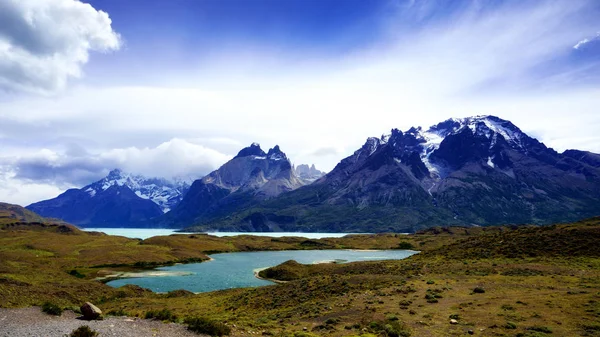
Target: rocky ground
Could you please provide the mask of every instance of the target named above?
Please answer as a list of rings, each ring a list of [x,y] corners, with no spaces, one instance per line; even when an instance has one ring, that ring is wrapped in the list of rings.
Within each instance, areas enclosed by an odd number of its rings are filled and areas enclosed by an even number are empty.
[[[0,309],[0,337],[26,336],[57,337],[67,336],[74,330],[81,326],[86,325],[99,333],[99,337],[110,336],[126,337],[131,336],[143,336],[180,337],[191,336],[198,337],[199,335],[189,331],[182,324],[168,323],[163,323],[159,321],[125,317],[108,317],[101,321],[86,321],[78,319],[79,315],[71,311],[66,311],[60,316],[54,316],[43,313],[39,307],[15,309]]]

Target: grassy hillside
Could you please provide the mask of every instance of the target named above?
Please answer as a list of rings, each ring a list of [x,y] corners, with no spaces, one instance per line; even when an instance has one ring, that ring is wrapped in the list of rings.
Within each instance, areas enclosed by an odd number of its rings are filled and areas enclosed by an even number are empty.
[[[0,202],[0,225],[18,222],[43,222],[46,220],[44,218],[31,211],[28,210],[23,207],[16,205],[5,203]]]
[[[436,228],[408,236],[388,234],[317,240],[298,238],[272,238],[244,236],[231,238],[219,238],[203,235],[177,235],[153,238],[143,241],[111,236],[78,232],[63,233],[47,228],[33,231],[13,227],[0,232],[0,307],[27,306],[50,300],[64,306],[79,305],[81,301],[90,300],[104,311],[141,317],[165,309],[172,314],[168,319],[181,320],[186,317],[199,316],[229,324],[235,337],[252,334],[283,336],[465,336],[471,331],[474,336],[600,336],[600,258],[596,243],[600,241],[600,218],[575,223],[543,227]],[[242,251],[266,249],[403,248],[414,247],[422,252],[405,260],[312,265],[291,262],[263,271],[263,276],[288,282],[266,287],[220,291],[195,295],[184,291],[156,294],[134,286],[114,289],[92,279],[97,276],[135,267],[206,258],[204,253],[214,251]]]

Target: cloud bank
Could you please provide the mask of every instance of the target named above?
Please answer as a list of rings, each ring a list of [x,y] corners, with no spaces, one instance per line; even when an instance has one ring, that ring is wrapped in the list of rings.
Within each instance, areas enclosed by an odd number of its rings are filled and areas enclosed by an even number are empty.
[[[197,61],[191,53],[188,63],[165,64],[164,69],[149,72],[160,77],[160,85],[148,85],[143,78],[133,85],[78,86],[57,97],[29,98],[0,102],[0,142],[4,147],[0,160],[5,172],[0,181],[0,200],[22,202],[40,201],[43,190],[47,199],[70,186],[82,186],[100,177],[113,167],[150,175],[166,176],[207,173],[233,156],[242,147],[256,141],[266,149],[278,143],[295,164],[316,164],[318,169],[328,170],[362,145],[367,137],[380,135],[394,128],[426,127],[451,117],[490,114],[511,120],[524,131],[560,151],[570,148],[600,152],[600,116],[597,111],[600,100],[600,68],[592,38],[600,30],[598,2],[592,0],[522,1],[457,1],[449,8],[442,5],[448,1],[400,1],[384,18],[387,29],[369,48],[349,51],[333,57],[322,57],[308,50],[304,56],[273,46],[267,49],[241,42],[234,47],[215,45],[211,53],[215,57]],[[149,55],[137,55],[141,68]],[[573,48],[586,38],[591,41]],[[129,70],[125,67],[121,71],[125,77]]]
[[[121,45],[121,37],[112,29],[109,15],[77,0],[0,0],[0,89],[19,92],[51,93],[64,88],[69,78],[78,78],[82,76],[82,65],[88,62],[90,51],[107,52],[119,49]]]

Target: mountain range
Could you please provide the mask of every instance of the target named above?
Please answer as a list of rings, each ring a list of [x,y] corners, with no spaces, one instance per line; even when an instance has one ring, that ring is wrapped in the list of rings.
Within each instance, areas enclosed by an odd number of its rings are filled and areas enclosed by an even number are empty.
[[[253,143],[252,145],[241,150],[234,158],[203,178],[195,181],[183,199],[173,210],[157,220],[161,227],[180,227],[195,223],[207,223],[213,220],[228,216],[230,214],[276,197],[283,193],[292,191],[315,180],[320,172],[316,170],[304,170],[304,166],[300,165],[302,174],[298,175],[291,162],[277,145],[266,153],[261,149],[259,144]]]
[[[404,132],[394,128],[387,136],[368,138],[362,147],[340,162],[330,173],[311,184],[210,223],[194,226],[198,230],[212,229],[254,231],[379,232],[383,231],[412,232],[426,227],[442,225],[482,225],[565,222],[600,214],[600,155],[584,151],[572,150],[559,153],[524,133],[511,122],[492,116],[477,116],[461,119],[450,119],[426,129],[413,127]]]
[[[30,205],[26,208],[46,217],[59,218],[76,225],[87,226],[144,226],[144,222],[162,215],[178,204],[189,188],[191,182],[181,179],[148,178],[141,175],[131,174],[115,169],[104,178],[80,189],[70,189],[53,199],[42,201]]]
[[[313,166],[303,165],[294,166],[277,145],[265,153],[257,143],[244,148],[231,160],[213,172],[189,185],[168,183],[159,179],[147,179],[113,170],[105,179],[78,190],[70,190],[54,199],[33,204],[27,208],[44,216],[57,217],[76,224],[165,227],[175,228],[190,227],[194,230],[341,232],[411,232],[436,225],[482,225],[566,222],[600,214],[600,155],[585,151],[571,150],[559,153],[523,132],[510,122],[491,115],[445,120],[427,129],[413,127],[405,131],[394,129],[387,135],[367,139],[363,146],[342,161],[330,172],[325,175]]]
[[[104,178],[80,189],[70,189],[55,198],[31,204],[26,208],[47,217],[59,218],[77,225],[89,227],[180,227],[206,219],[212,219],[228,212],[232,212],[260,201],[268,199],[312,182],[325,174],[312,166],[298,165],[299,175],[284,152],[277,145],[266,153],[261,149],[259,144],[253,143],[220,168],[201,179],[194,181],[176,178],[170,180],[162,178],[151,178],[125,172],[118,169],[113,170]]]

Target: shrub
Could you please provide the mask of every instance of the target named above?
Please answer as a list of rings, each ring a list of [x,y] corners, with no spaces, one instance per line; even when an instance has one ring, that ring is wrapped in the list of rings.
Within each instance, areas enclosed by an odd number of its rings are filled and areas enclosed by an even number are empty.
[[[74,269],[68,272],[69,274],[78,278],[85,278],[85,275],[82,274],[78,271]]]
[[[477,287],[473,289],[473,293],[485,293],[485,289],[481,287]]]
[[[435,284],[435,281],[431,280],[429,280],[426,282],[428,285]]]
[[[146,312],[145,317],[147,319],[155,319],[163,321],[171,321],[173,322],[177,320],[177,318],[169,309],[165,308],[159,311],[155,311],[153,310]]]
[[[369,323],[369,327],[372,332],[385,333],[386,336],[391,337],[407,337],[411,336],[411,332],[404,324],[397,320],[388,320],[387,322],[373,321]]]
[[[202,317],[195,317],[191,318],[187,318],[184,322],[188,325],[188,330],[198,333],[208,334],[212,336],[218,336],[229,335],[231,332],[231,328],[226,325],[219,322],[215,322]]]
[[[57,316],[61,316],[63,309],[55,304],[49,302],[45,302],[42,306],[42,311],[48,314]]]
[[[516,309],[512,306],[507,304],[505,304],[501,306],[501,309],[507,311],[513,311]]]
[[[517,327],[517,325],[515,323],[511,322],[507,322],[504,326],[505,329],[516,329]]]
[[[398,319],[398,317],[397,316],[392,314],[388,314],[387,316],[386,314],[386,320],[391,321],[397,321]]]
[[[414,247],[411,243],[403,241],[398,244],[398,249],[405,250],[410,250],[414,249]]]
[[[89,326],[85,325],[80,327],[75,330],[73,330],[69,336],[72,337],[93,337],[98,336],[98,332],[94,330],[92,330]]]
[[[119,310],[112,310],[107,313],[107,315],[114,316],[128,316],[128,313],[126,312],[122,309],[117,309]],[[147,312],[146,315],[148,314]]]
[[[529,327],[525,330],[535,331],[537,332],[548,333],[552,333],[552,329],[548,327],[542,326],[531,326],[533,327]]]
[[[412,304],[412,301],[408,300],[401,300],[399,303],[400,306],[403,307],[407,307]]]

